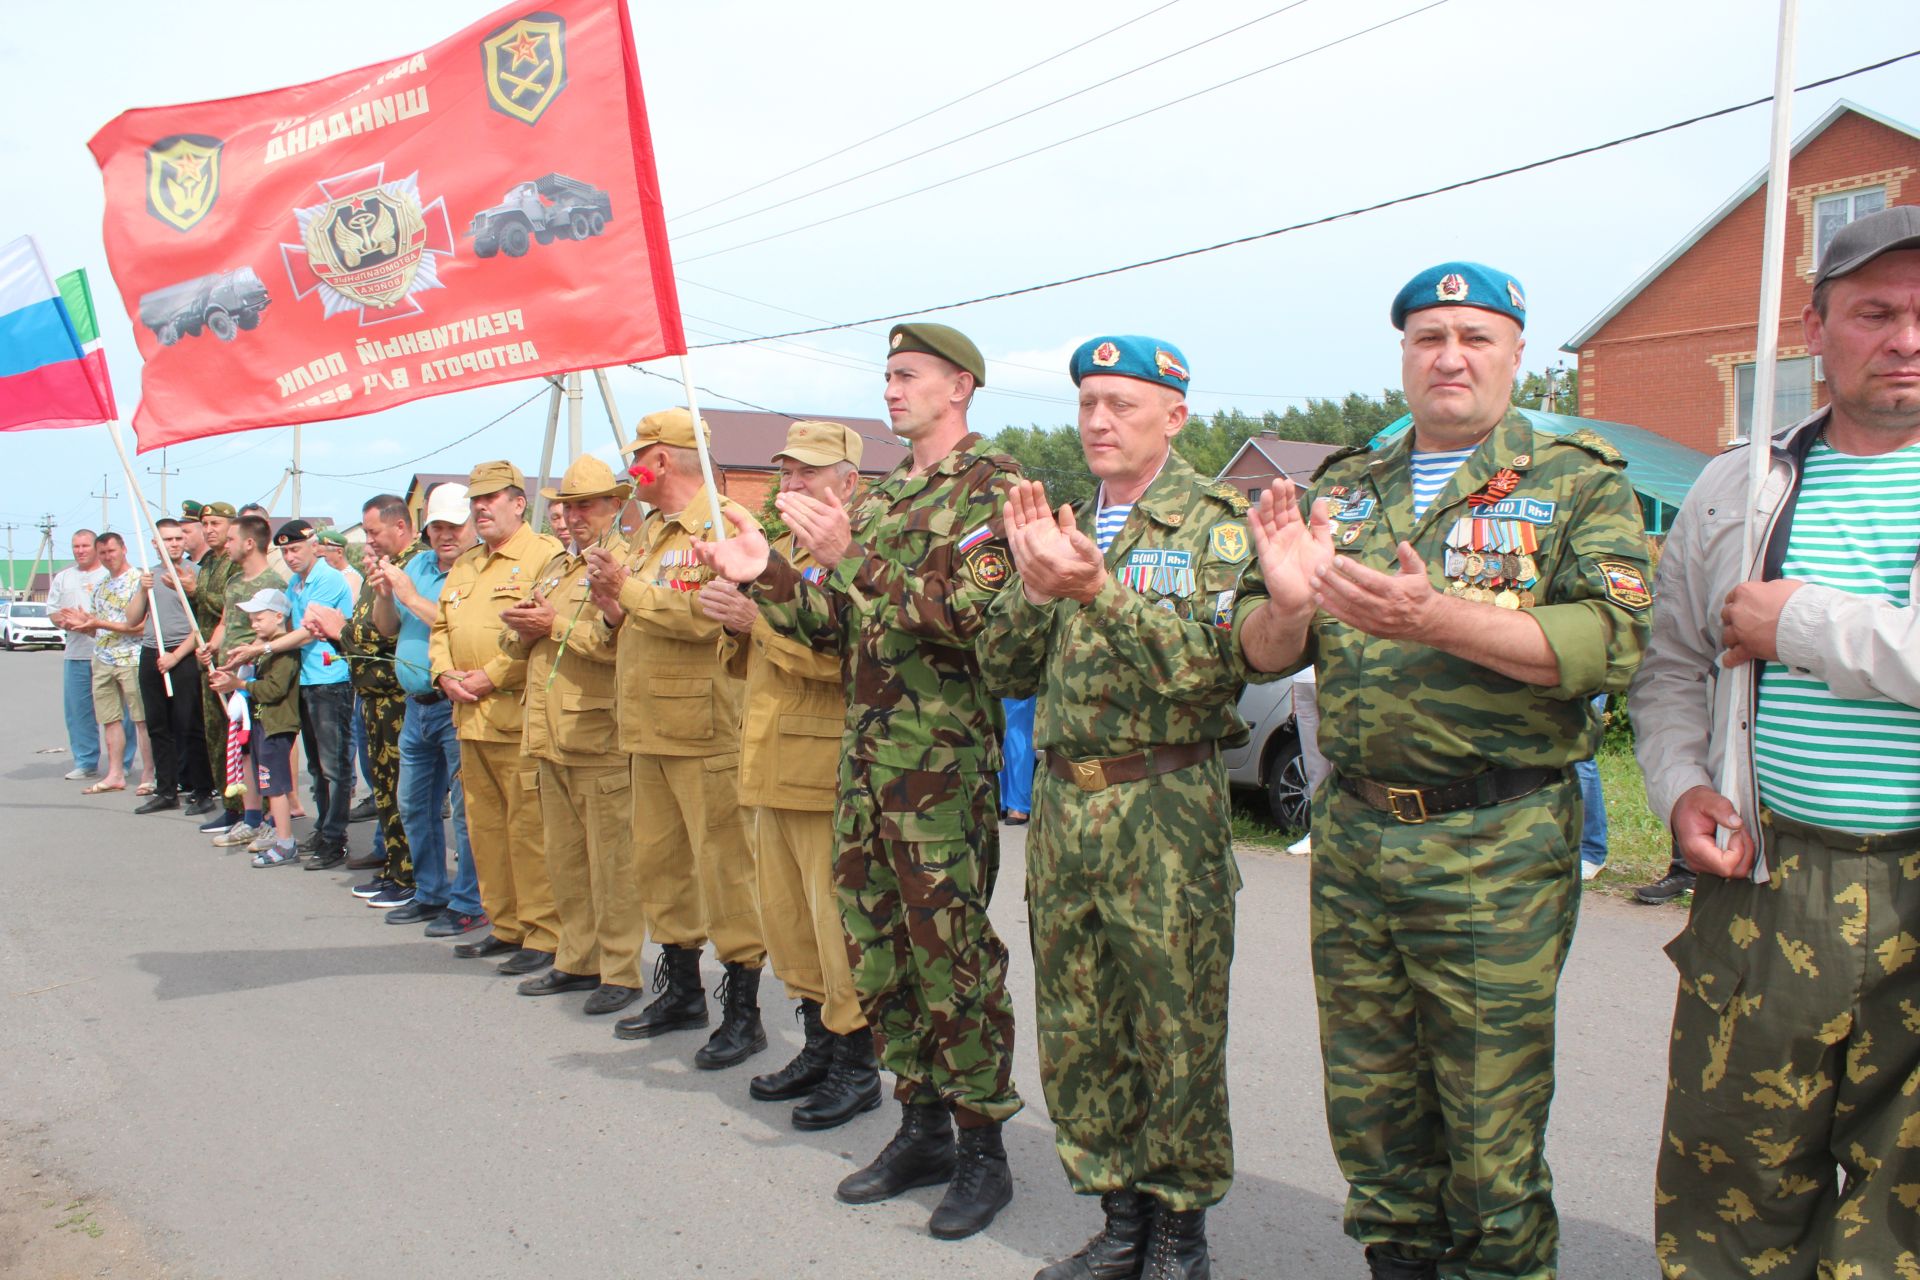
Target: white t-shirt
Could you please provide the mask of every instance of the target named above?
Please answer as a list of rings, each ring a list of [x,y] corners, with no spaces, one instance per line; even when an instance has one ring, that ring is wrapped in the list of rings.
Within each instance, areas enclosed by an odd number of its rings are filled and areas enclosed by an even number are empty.
[[[70,565],[54,575],[50,581],[48,603],[50,614],[64,608],[90,609],[94,587],[110,576],[103,567],[82,571],[75,565]],[[68,661],[92,661],[95,645],[94,637],[85,633],[64,631],[64,658]]]

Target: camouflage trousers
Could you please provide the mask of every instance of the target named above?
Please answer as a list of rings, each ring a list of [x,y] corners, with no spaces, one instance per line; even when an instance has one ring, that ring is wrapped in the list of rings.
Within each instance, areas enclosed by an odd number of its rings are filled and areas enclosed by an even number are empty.
[[[244,797],[227,798],[224,794],[227,776],[226,765],[226,752],[229,729],[224,699],[212,689],[210,680],[202,684],[204,737],[210,773],[214,781],[212,795],[229,811],[238,815],[244,807]]]
[[[874,1032],[881,1064],[897,1077],[896,1096],[905,1102],[953,1104],[962,1125],[978,1118],[1004,1122],[1022,1106],[1011,1077],[1014,1022],[1006,982],[1008,952],[987,917],[999,863],[996,778],[993,774],[906,771],[848,759],[842,761],[836,829],[838,845],[835,878],[861,1010]]]
[[[1218,758],[1145,781],[1116,784],[1091,795],[1041,769],[1037,780],[1027,850],[1027,889],[1036,991],[1036,1026],[1042,1081],[1059,1155],[1074,1191],[1090,1196],[1129,1188],[1147,1192],[1172,1211],[1211,1207],[1224,1197],[1233,1179],[1233,1158],[1226,1075],[1228,993],[1239,876],[1233,857],[1224,764]]]
[[[1311,902],[1312,951],[1333,1151],[1350,1186],[1343,1222],[1349,1236],[1413,1259],[1436,1259],[1449,1280],[1548,1280],[1556,1275],[1559,1232],[1544,1144],[1553,1086],[1556,986],[1575,930],[1580,888],[1576,862],[1582,811],[1577,785],[1568,779],[1509,803],[1403,824],[1351,797],[1331,779],[1314,796]]]
[[[398,800],[400,765],[399,743],[407,702],[405,694],[385,695],[361,691],[358,696],[367,738],[367,753],[380,842],[387,858],[382,875],[400,885],[410,887],[414,884],[414,872],[409,846],[401,819]]]
[[[1681,974],[1670,1048],[1668,1097],[1655,1191],[1655,1237],[1663,1277],[1699,1280],[1762,1276],[1772,1280],[1920,1280],[1920,944],[1920,835],[1862,837],[1821,830],[1766,813],[1770,880],[1764,884],[1700,875],[1687,927],[1666,949]]]

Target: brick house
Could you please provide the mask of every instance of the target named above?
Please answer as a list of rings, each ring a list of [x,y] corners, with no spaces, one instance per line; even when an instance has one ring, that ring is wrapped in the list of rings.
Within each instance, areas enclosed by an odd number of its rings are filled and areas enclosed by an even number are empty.
[[[1754,333],[1758,313],[1766,171],[1762,169],[1562,348],[1577,355],[1581,414],[1636,425],[1709,455],[1748,431],[1752,416]],[[1789,425],[1826,401],[1817,361],[1809,357],[1798,318],[1810,299],[1814,266],[1834,232],[1853,219],[1897,203],[1920,203],[1920,131],[1843,99],[1795,140],[1790,167],[1775,426]]]

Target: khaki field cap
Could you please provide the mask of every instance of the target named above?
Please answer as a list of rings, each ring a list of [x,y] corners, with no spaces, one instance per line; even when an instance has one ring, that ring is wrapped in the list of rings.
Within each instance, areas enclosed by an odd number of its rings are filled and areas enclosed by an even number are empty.
[[[467,487],[468,499],[489,495],[511,487],[526,491],[526,481],[523,473],[511,463],[503,460],[496,460],[477,464],[471,471]]]
[[[692,415],[684,408],[675,407],[650,414],[640,420],[635,438],[624,446],[624,452],[631,454],[656,444],[687,449],[696,449]],[[701,423],[702,436],[711,444],[711,427],[703,419]]]
[[[809,466],[826,466],[845,461],[858,466],[862,456],[863,439],[850,428],[838,423],[816,420],[800,420],[792,423],[788,430],[784,449],[772,455],[775,459],[790,458]]]
[[[573,502],[602,497],[612,497],[624,502],[631,495],[632,487],[629,483],[617,481],[610,466],[596,457],[583,454],[569,466],[561,480],[558,488],[548,487],[541,490],[541,495],[550,502]]]
[[[467,486],[456,482],[443,482],[432,489],[426,501],[422,528],[435,523],[444,523],[456,526],[465,525],[470,515]]]
[[[889,353],[918,352],[934,355],[972,374],[976,387],[985,387],[985,361],[976,345],[965,335],[952,327],[935,323],[921,322],[895,325],[889,333]]]

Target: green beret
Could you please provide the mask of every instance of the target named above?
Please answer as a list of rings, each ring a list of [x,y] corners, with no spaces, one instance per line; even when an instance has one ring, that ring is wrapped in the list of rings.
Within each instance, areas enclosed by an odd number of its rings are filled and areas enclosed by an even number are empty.
[[[918,352],[937,356],[970,373],[977,388],[986,386],[984,358],[973,342],[957,330],[942,324],[921,322],[895,325],[889,333],[889,353]]]
[[[1399,292],[1393,302],[1390,315],[1395,328],[1404,331],[1408,314],[1418,310],[1442,306],[1469,306],[1509,316],[1524,330],[1526,302],[1519,282],[1510,275],[1479,263],[1455,261],[1433,266],[1413,277]]]
[[[237,511],[231,503],[217,501],[201,505],[200,513],[201,517],[212,516],[231,520],[237,517]]]
[[[1077,387],[1085,376],[1104,374],[1124,376],[1165,386],[1185,395],[1191,378],[1184,355],[1171,343],[1140,335],[1117,335],[1091,339],[1081,345],[1070,358],[1069,373]]]

